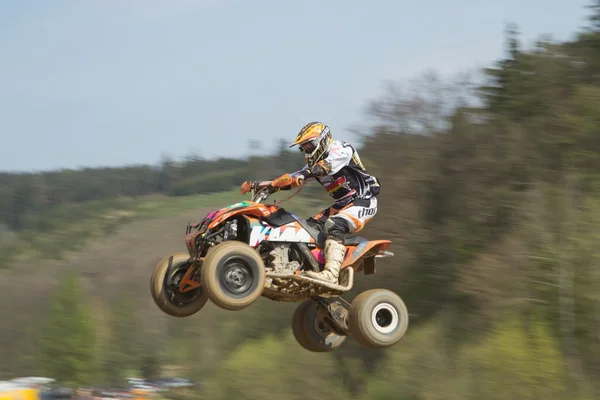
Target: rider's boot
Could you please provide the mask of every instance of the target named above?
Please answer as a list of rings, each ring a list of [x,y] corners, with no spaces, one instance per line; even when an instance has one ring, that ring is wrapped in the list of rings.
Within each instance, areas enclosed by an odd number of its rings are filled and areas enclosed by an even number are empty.
[[[327,239],[325,243],[325,266],[323,271],[319,272],[311,271],[307,271],[306,275],[311,278],[334,284],[338,283],[340,269],[343,262],[345,251],[345,246],[337,241],[332,239]]]

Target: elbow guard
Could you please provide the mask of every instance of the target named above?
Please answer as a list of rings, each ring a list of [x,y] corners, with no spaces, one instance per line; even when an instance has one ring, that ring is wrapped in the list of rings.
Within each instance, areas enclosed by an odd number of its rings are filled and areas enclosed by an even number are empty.
[[[320,161],[319,163],[315,164],[312,168],[308,170],[311,175],[311,177],[322,177],[328,174],[331,169],[329,165],[324,161]]]

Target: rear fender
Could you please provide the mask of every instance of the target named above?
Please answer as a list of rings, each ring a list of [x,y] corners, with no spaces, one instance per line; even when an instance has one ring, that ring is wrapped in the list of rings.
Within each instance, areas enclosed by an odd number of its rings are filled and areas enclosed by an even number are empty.
[[[386,254],[387,257],[390,253],[383,253],[390,245],[392,241],[386,240],[375,240],[371,241],[365,242],[359,244],[355,246],[346,246],[346,253],[342,268],[353,266],[359,262],[362,258],[367,257],[376,256],[379,254]]]

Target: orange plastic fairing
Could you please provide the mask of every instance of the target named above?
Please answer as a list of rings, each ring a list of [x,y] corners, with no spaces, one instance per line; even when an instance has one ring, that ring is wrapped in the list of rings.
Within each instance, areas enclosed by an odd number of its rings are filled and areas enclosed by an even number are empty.
[[[304,228],[301,224],[296,221],[291,222],[285,225],[277,227],[266,227],[260,223],[259,219],[245,214],[245,218],[247,219],[250,226],[249,246],[255,247],[263,241],[281,241],[294,242],[299,241],[311,243],[316,243],[316,241]]]
[[[261,218],[265,217],[276,211],[278,207],[273,205],[266,205],[259,203],[247,201],[243,207],[230,209],[226,208],[221,210],[217,213],[216,219],[215,217],[208,226],[209,229],[211,229],[218,225],[230,217],[234,215],[241,214],[249,215]]]
[[[347,253],[343,263],[342,268],[348,267],[355,263],[369,252],[375,254],[380,251],[386,250],[390,245],[392,241],[386,240],[375,240],[361,243],[356,246],[347,246]]]

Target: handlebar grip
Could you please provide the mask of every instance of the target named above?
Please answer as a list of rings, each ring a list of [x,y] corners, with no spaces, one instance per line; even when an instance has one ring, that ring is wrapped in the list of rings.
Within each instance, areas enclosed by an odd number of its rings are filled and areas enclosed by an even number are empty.
[[[256,182],[256,187],[260,189],[265,188],[271,185],[272,181],[268,180],[270,181],[260,181]]]

